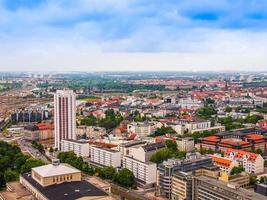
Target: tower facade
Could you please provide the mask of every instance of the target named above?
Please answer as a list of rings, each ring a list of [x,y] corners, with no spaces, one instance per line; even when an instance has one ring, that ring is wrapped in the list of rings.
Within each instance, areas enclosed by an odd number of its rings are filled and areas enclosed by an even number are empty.
[[[71,90],[57,90],[54,96],[54,108],[55,140],[55,148],[57,148],[61,151],[61,140],[66,139],[72,139],[76,140],[76,97],[75,93]]]

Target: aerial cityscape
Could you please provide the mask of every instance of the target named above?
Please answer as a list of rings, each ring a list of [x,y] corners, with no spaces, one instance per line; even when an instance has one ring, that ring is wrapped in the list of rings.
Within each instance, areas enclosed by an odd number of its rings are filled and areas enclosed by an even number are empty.
[[[267,200],[267,22],[267,1],[193,0],[170,1],[144,0],[57,0],[0,0],[0,200],[212,200]]]

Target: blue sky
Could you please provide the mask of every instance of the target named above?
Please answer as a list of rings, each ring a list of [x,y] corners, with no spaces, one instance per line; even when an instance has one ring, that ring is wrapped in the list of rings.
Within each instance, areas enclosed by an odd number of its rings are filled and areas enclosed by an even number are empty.
[[[267,60],[265,55],[267,51],[267,0],[261,0],[147,0],[0,0],[0,70],[7,70],[84,70],[88,71],[105,70],[232,70],[262,70],[267,69]]]

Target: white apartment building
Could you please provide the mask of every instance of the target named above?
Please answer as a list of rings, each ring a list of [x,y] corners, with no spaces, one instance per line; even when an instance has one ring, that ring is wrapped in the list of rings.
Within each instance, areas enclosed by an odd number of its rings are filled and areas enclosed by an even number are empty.
[[[190,98],[188,99],[179,99],[178,103],[181,107],[182,108],[197,109],[201,107],[203,107],[203,105],[202,101],[196,100]]]
[[[106,148],[95,146],[91,146],[90,149],[90,161],[97,164],[104,166],[111,166],[115,168],[117,167],[121,167],[121,152]]]
[[[73,140],[62,140],[61,143],[61,151],[65,152],[72,151],[78,156],[85,157],[89,157],[89,143],[87,141]]]
[[[195,149],[194,143],[194,139],[190,137],[185,137],[187,138],[177,138],[176,141],[178,150],[183,151],[191,152],[192,151]]]
[[[143,186],[144,187],[151,187],[155,186],[156,182],[157,165],[155,163],[147,162],[143,162],[135,159],[129,156],[124,156],[123,159],[123,168],[126,168],[133,172],[134,175],[138,184]]]
[[[76,140],[76,97],[75,93],[71,90],[57,90],[54,96],[54,109],[55,131],[55,148],[57,148],[61,151],[61,141],[64,139],[71,139]]]
[[[149,162],[150,159],[153,154],[162,149],[165,148],[165,144],[160,142],[156,143],[148,143],[141,146],[133,146],[129,148],[129,150],[128,155],[129,155],[134,159],[138,160],[142,162]]]
[[[245,151],[233,149],[228,149],[226,153],[225,152],[225,157],[230,159],[233,160],[237,161],[239,165],[242,165],[247,173],[254,173],[256,174],[264,172],[264,161],[263,157],[259,154],[257,154]]]
[[[153,123],[145,122],[134,122],[127,125],[127,131],[130,133],[135,133],[140,137],[145,137],[150,135],[154,133],[155,131],[155,127]]]

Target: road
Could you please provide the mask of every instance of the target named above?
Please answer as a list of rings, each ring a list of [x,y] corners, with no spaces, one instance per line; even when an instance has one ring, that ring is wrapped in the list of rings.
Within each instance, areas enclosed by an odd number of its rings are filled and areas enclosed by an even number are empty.
[[[42,160],[44,163],[49,164],[50,162],[47,158],[36,149],[32,147],[30,142],[27,141],[22,138],[21,138],[17,140],[18,145],[19,145],[22,151],[22,152],[26,152],[30,154],[33,158]]]

